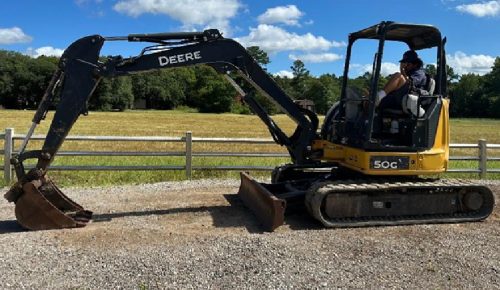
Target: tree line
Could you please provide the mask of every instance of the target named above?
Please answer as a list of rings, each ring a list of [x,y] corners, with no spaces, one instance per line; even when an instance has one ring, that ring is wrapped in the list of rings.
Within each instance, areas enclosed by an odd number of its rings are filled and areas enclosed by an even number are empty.
[[[180,108],[192,108],[204,113],[219,113],[228,112],[249,114],[251,109],[237,100],[238,93],[223,77],[207,66],[193,66],[136,74],[124,77],[101,80],[88,103],[89,110],[107,111],[116,110],[121,111],[132,108],[135,100],[144,100],[148,109],[166,110]],[[44,56],[33,58],[14,51],[0,50],[0,105],[8,109],[35,109],[40,101],[51,78],[58,65],[59,58]],[[500,118],[500,56],[495,61],[491,71],[483,76],[470,73],[463,75],[456,74],[451,67],[447,67],[448,92],[451,100],[450,113],[452,117]],[[301,60],[295,60],[291,69],[293,74],[292,78],[270,75],[285,91],[293,99],[306,99],[314,101],[316,113],[325,114],[332,105],[339,100],[342,77],[334,74],[324,74],[318,77],[312,76]],[[247,93],[251,93],[270,114],[279,113],[279,109],[270,101],[256,91],[240,77],[234,75],[235,80]],[[246,49],[264,69],[270,62],[268,54],[254,46]],[[364,89],[369,88],[371,73],[365,73],[364,75],[348,80],[348,86]],[[425,65],[425,71],[433,76],[437,73],[434,65]],[[382,88],[388,80],[389,76],[380,78],[379,88]],[[60,95],[59,91],[52,105],[52,109],[56,108]]]

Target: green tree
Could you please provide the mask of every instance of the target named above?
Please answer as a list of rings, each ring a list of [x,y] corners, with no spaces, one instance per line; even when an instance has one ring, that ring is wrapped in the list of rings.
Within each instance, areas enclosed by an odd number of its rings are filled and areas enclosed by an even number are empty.
[[[148,108],[155,109],[172,109],[180,105],[189,105],[190,102],[189,97],[196,94],[193,90],[196,80],[195,74],[193,68],[184,68],[172,69],[143,73],[132,76],[132,90],[135,100],[143,99],[145,100]]]
[[[437,69],[435,65],[433,64],[427,64],[424,69],[424,70],[426,74],[430,74],[433,78],[435,78],[437,74]]]
[[[267,53],[259,48],[259,46],[251,46],[246,48],[247,52],[255,59],[257,63],[265,69],[266,69],[266,67],[270,62],[270,60]]]
[[[458,80],[459,76],[459,75],[454,72],[453,68],[447,65],[446,66],[446,71],[448,86],[455,80]]]
[[[133,99],[132,86],[131,78],[127,77],[122,77],[118,78],[112,79],[111,85],[112,95],[111,102],[112,108],[116,110],[123,111],[130,108],[133,103]]]
[[[132,105],[133,101],[132,81],[130,77],[119,77],[121,78],[105,79],[106,78],[101,79],[88,102],[89,110],[106,111],[116,110],[121,111],[128,109]]]
[[[54,73],[58,69],[59,58],[54,56],[41,56],[34,60],[37,64],[36,67],[33,67],[32,70],[37,77],[34,81],[33,87],[34,93],[36,96],[36,101],[35,108],[39,104],[52,78]],[[54,98],[52,102],[52,109],[56,108],[59,102],[61,90],[56,90]]]
[[[53,74],[57,67],[57,58],[51,57],[41,57],[34,59],[30,57],[16,52],[0,50],[0,103],[7,108],[34,108],[38,105]]]
[[[451,105],[450,106],[450,116],[455,117],[477,117],[481,116],[485,117],[485,113],[489,107],[490,103],[489,99],[483,94],[482,85],[482,77],[471,73],[462,76],[459,82],[455,84],[450,92]]]
[[[460,76],[454,72],[453,68],[448,65],[446,65],[446,69],[447,83],[449,88],[451,84],[451,83],[459,79]],[[425,73],[430,74],[432,78],[436,79],[437,75],[437,67],[433,64],[427,64],[424,69]]]
[[[135,74],[131,75],[132,94],[133,94],[134,101],[141,100],[146,100],[146,96],[148,92],[148,85],[147,78],[145,73],[141,73],[143,74]]]
[[[307,99],[314,101],[316,112],[320,114],[325,114],[328,109],[328,89],[319,79],[313,78],[310,82],[308,88],[307,95]]]
[[[273,78],[280,87],[284,90],[287,95],[291,96],[293,95],[293,91],[292,82],[293,79],[286,77],[277,76],[273,76]]]
[[[237,94],[233,87],[210,67],[206,66],[200,66],[195,70],[196,78],[196,90],[197,92],[193,99],[195,106],[201,113],[217,113],[230,112],[232,103],[234,102],[234,98]]]
[[[492,70],[487,74],[484,77],[484,85],[485,93],[493,95],[497,95],[500,94],[500,56],[495,59],[494,65],[492,66]]]
[[[243,90],[246,94],[251,96],[270,114],[274,114],[279,112],[280,110],[271,100],[259,92],[243,78],[234,73],[230,75]],[[258,46],[251,46],[246,48],[248,53],[252,56],[257,63],[266,71],[266,67],[270,62],[270,60],[267,53],[259,48]],[[240,107],[240,105],[234,107],[236,112],[244,113],[245,114],[249,112],[250,108],[246,104],[242,104],[243,108]],[[270,74],[269,77],[273,77]]]
[[[324,74],[314,81],[319,82],[323,88],[321,94],[313,89],[311,89],[311,98],[315,103],[316,108],[316,112],[320,114],[325,114],[333,104],[340,100],[340,80],[334,75]]]
[[[293,99],[300,99],[304,98],[304,96],[308,89],[307,84],[310,78],[310,71],[305,68],[305,64],[300,60],[295,60],[291,69],[294,77],[293,78],[291,84],[293,91],[291,95]]]
[[[348,79],[347,82],[347,86],[350,87],[356,88],[361,92],[362,92],[366,89],[367,90],[371,89],[370,88],[367,84],[366,78],[362,76],[359,76],[359,77],[352,79]]]
[[[489,112],[490,116],[494,118],[500,118],[500,57],[497,57],[492,68],[490,72],[484,76],[484,94],[490,99],[491,105]]]
[[[183,93],[183,102],[181,102],[181,105],[188,105],[189,100],[192,96],[196,94],[196,76],[194,67],[184,67],[180,68],[173,69],[176,80],[179,84],[179,88]]]
[[[162,71],[158,71],[156,75],[157,77],[153,79],[152,85],[155,90],[151,95],[150,102],[151,100],[154,104],[153,108],[158,109],[172,109],[184,103],[185,99],[184,89],[179,79],[178,81],[177,75],[175,70],[164,70]]]
[[[110,111],[112,108],[112,88],[111,79],[104,79],[100,79],[100,80],[88,102],[88,106],[89,110],[106,111]]]
[[[500,94],[492,97],[490,97],[491,104],[490,113],[489,112],[490,117],[498,119],[500,118]]]

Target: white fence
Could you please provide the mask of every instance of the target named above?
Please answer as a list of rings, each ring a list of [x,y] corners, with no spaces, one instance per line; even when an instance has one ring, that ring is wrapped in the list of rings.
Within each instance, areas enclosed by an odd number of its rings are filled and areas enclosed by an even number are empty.
[[[126,142],[180,142],[185,143],[185,151],[171,152],[153,152],[135,151],[131,152],[95,151],[62,151],[58,152],[58,156],[185,156],[185,166],[51,166],[50,170],[155,170],[182,170],[186,172],[186,177],[190,180],[193,170],[236,170],[240,171],[251,170],[263,170],[270,171],[275,168],[272,166],[194,166],[192,161],[194,157],[289,157],[288,153],[249,153],[227,152],[192,152],[192,144],[196,142],[205,143],[236,143],[259,144],[276,144],[272,139],[228,138],[194,138],[189,130],[184,137],[137,137],[115,136],[68,136],[65,140],[80,141],[113,141]],[[469,173],[478,173],[481,178],[486,178],[486,173],[500,173],[500,169],[489,169],[487,165],[487,161],[500,161],[500,157],[487,156],[487,149],[500,149],[500,144],[487,144],[486,140],[482,139],[476,144],[450,144],[450,148],[467,148],[478,149],[478,156],[450,156],[450,160],[469,160],[478,161],[478,168],[451,168],[446,172]],[[10,163],[11,155],[19,153],[14,150],[14,144],[15,140],[23,140],[25,135],[14,134],[14,128],[6,128],[5,133],[0,135],[0,139],[4,139],[4,150],[0,150],[0,154],[4,153],[4,164],[1,168],[4,172],[4,181],[11,182],[13,175],[13,168]],[[46,136],[35,135],[29,140],[44,140]],[[30,169],[34,166],[26,166],[26,169]]]

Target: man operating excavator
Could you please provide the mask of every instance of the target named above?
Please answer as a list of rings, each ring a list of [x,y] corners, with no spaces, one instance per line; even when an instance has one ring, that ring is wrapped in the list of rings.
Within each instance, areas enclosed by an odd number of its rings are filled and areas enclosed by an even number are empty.
[[[427,78],[422,68],[423,66],[423,61],[419,58],[417,53],[413,50],[409,50],[404,53],[403,57],[400,61],[400,72],[393,74],[384,88],[377,93],[376,105],[381,109],[390,108],[400,108],[404,95],[408,94],[411,88],[424,88],[427,82]]]
[[[318,133],[319,119],[315,113],[297,106],[287,94],[253,58],[243,46],[234,40],[225,38],[215,29],[208,29],[202,32],[175,32],[106,37],[93,35],[78,39],[66,49],[32,120],[32,124],[18,153],[11,157],[18,180],[5,195],[6,200],[16,203],[15,216],[23,227],[34,230],[40,230],[83,227],[91,220],[92,214],[60,191],[47,175],[47,171],[80,114],[87,115],[87,104],[101,79],[129,76],[138,73],[185,66],[206,65],[223,75],[244,98],[245,102],[267,127],[275,142],[287,148],[291,163],[278,166],[272,171],[272,184],[258,183],[247,172],[241,172],[242,180],[238,196],[255,214],[266,230],[272,231],[284,223],[284,216],[287,206],[305,206],[308,212],[326,227],[350,227],[481,221],[492,213],[495,203],[494,193],[488,187],[465,181],[419,178],[446,172],[449,160],[449,100],[447,92],[445,46],[446,40],[435,26],[385,21],[350,34],[339,102],[330,109]],[[353,93],[347,88],[352,47],[358,39],[371,39],[379,43],[374,59],[373,76],[370,80],[371,94],[366,98]],[[407,44],[409,49],[401,60],[401,72],[392,76],[385,88],[377,94],[382,63],[383,49],[386,41],[395,41]],[[284,132],[252,94],[246,94],[228,72],[234,72],[282,110],[297,126],[291,135]],[[148,42],[139,55],[127,58],[120,55],[110,56],[101,62],[100,51],[106,41]],[[38,150],[25,150],[36,127],[46,116],[60,86],[60,99],[42,148]],[[416,51],[431,48],[436,50],[436,79],[426,77]],[[33,168],[24,167],[23,162],[32,159],[39,160]],[[379,110],[381,106],[393,106],[397,109]],[[364,101],[368,104],[362,111],[359,105]],[[390,129],[383,125],[390,119]]]

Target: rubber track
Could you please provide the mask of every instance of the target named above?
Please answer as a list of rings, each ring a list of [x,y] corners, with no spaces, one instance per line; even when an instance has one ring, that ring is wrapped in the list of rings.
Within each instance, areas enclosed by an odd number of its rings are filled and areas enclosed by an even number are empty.
[[[308,191],[305,201],[306,207],[310,213],[327,227],[354,227],[377,226],[400,225],[426,224],[435,223],[456,223],[478,221],[485,219],[492,213],[495,202],[494,194],[488,187],[476,184],[472,181],[456,179],[438,179],[386,180],[374,179],[372,180],[343,180],[328,182],[324,182],[313,185]],[[342,193],[347,194],[368,192],[372,193],[389,191],[403,193],[413,190],[421,190],[436,191],[442,190],[448,193],[451,191],[462,192],[465,190],[470,191],[477,191],[483,198],[483,205],[477,210],[464,213],[411,216],[368,217],[352,218],[337,218],[333,219],[325,216],[321,210],[321,205],[328,194],[335,194]]]

